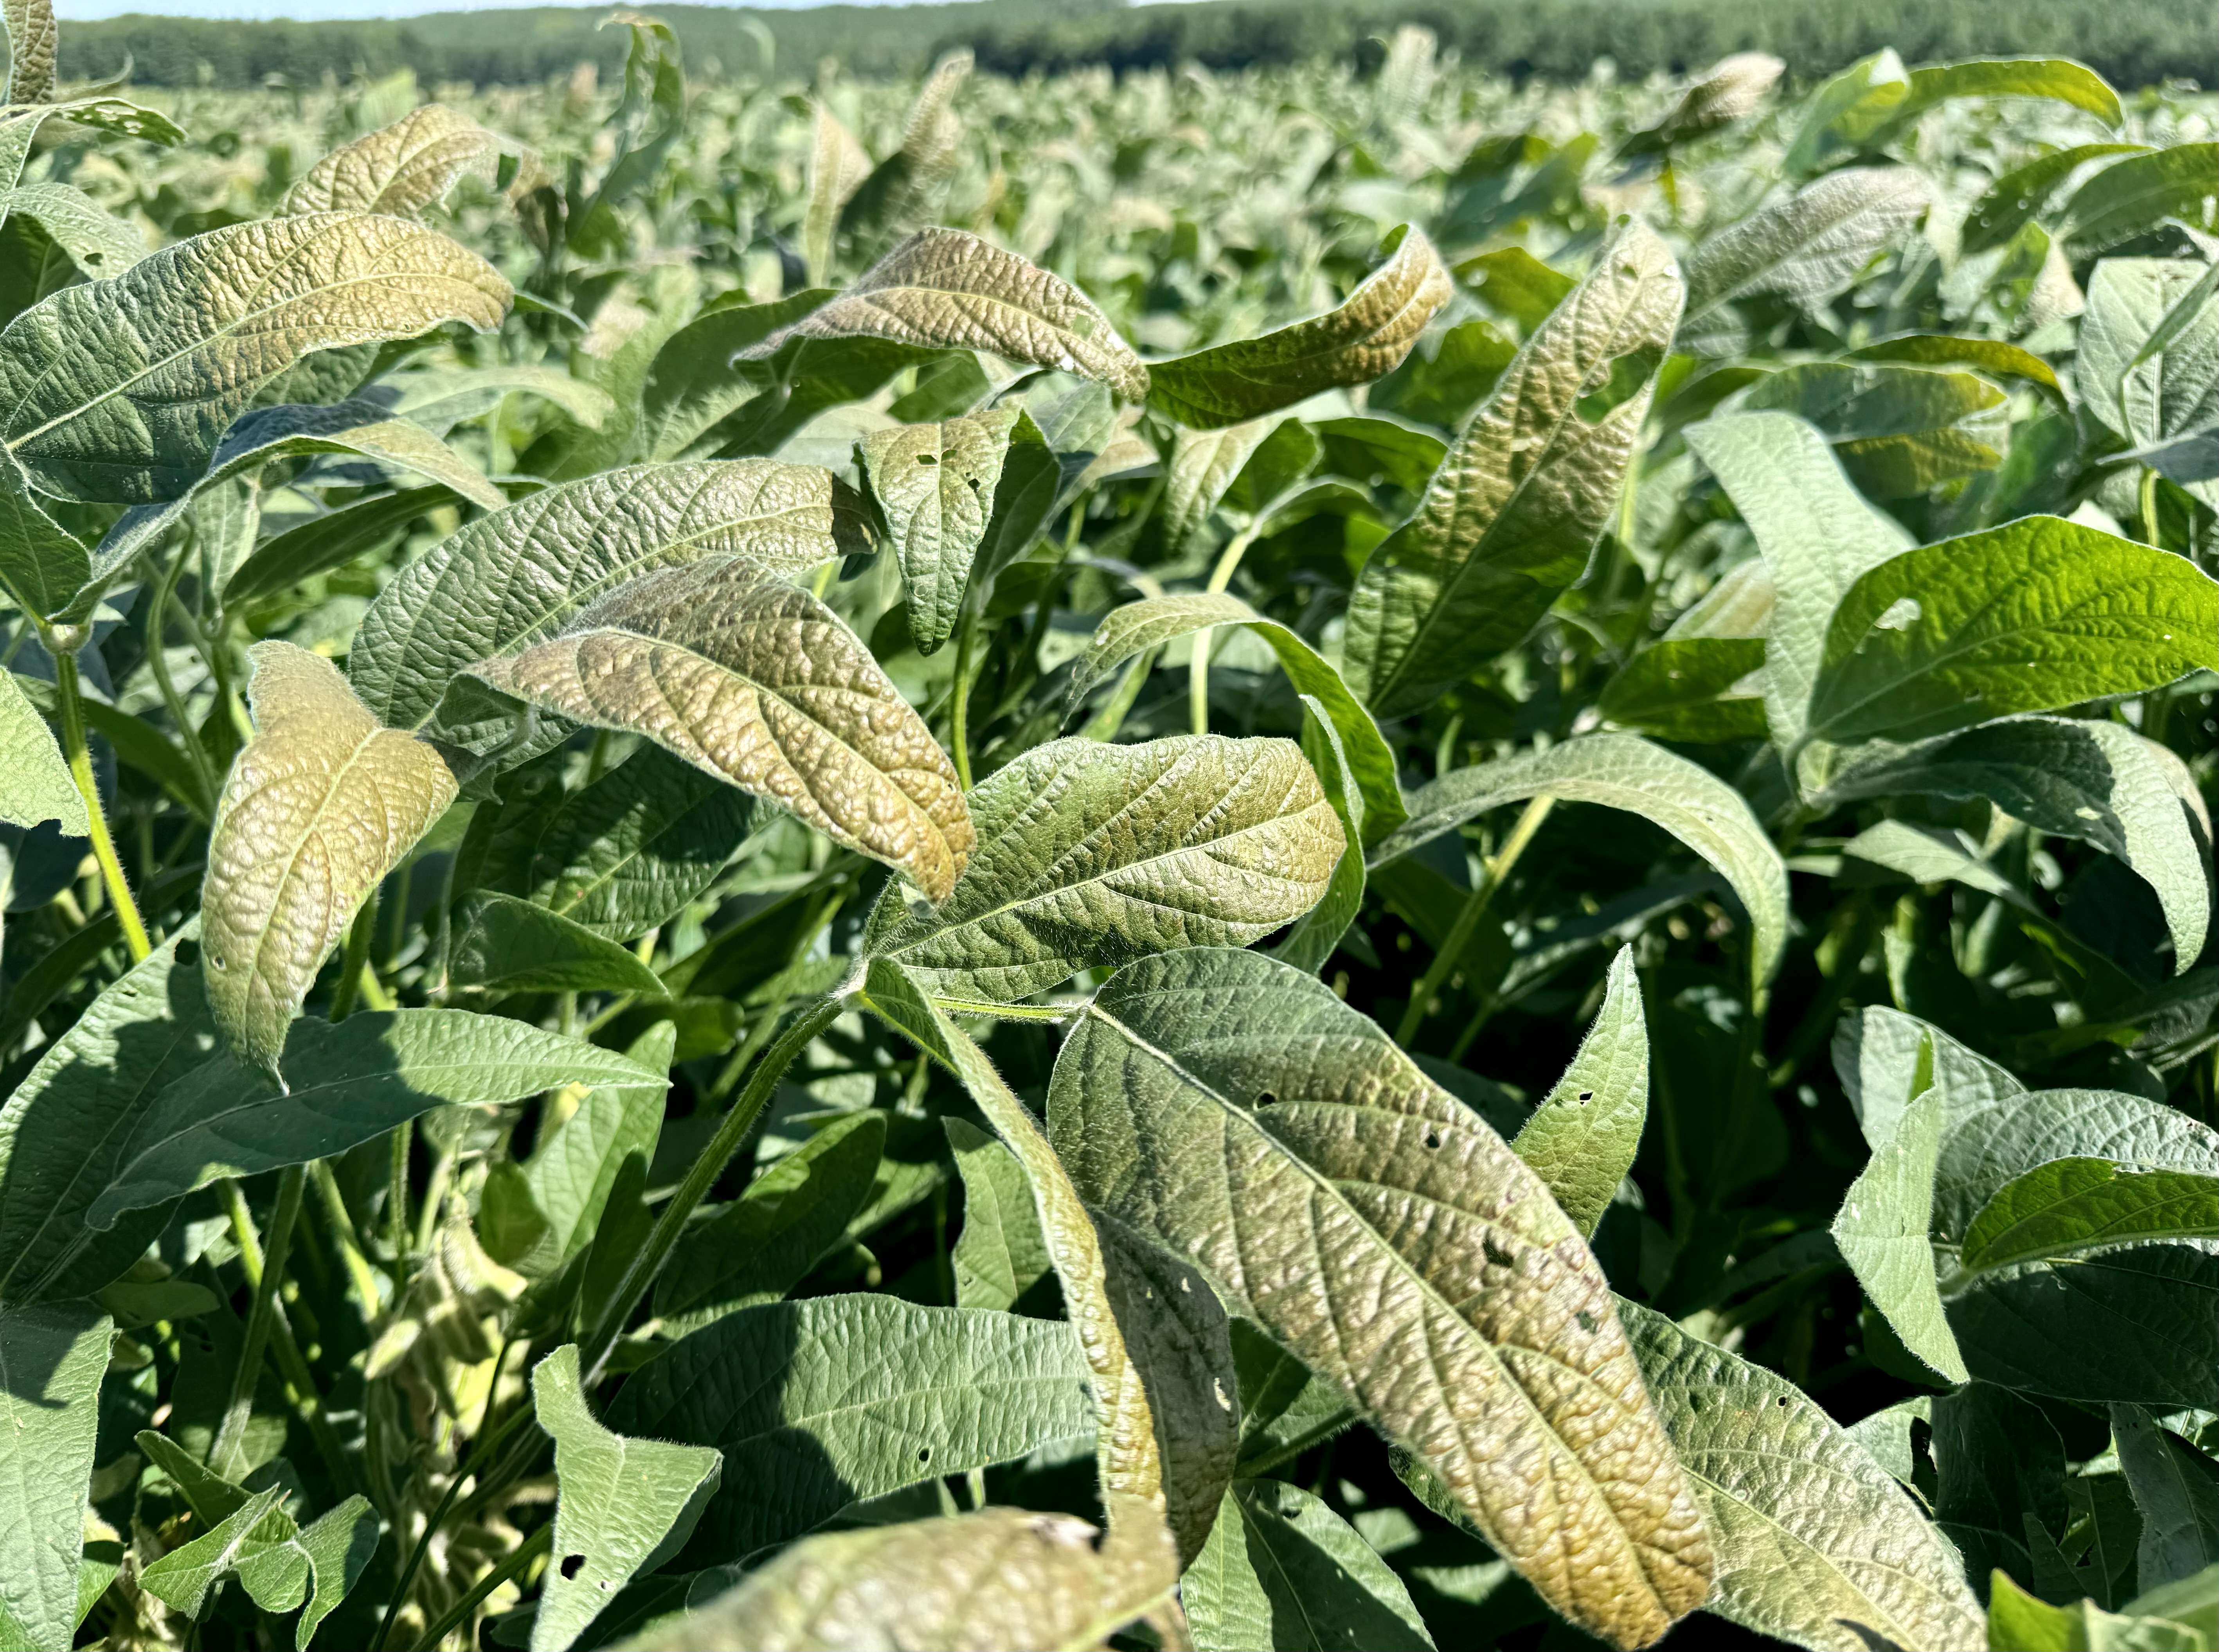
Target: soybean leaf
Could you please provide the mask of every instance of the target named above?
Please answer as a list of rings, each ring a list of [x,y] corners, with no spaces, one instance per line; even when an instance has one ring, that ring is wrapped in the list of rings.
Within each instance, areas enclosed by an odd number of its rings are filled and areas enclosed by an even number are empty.
[[[164,1554],[147,1566],[141,1574],[142,1587],[165,1605],[193,1619],[202,1616],[214,1593],[246,1563],[283,1541],[270,1534],[264,1517],[278,1509],[286,1494],[283,1487],[274,1486],[257,1493],[238,1510],[205,1534]]]
[[[1967,365],[1998,377],[2025,379],[2053,392],[2060,388],[2054,369],[2038,356],[2019,345],[1997,339],[1925,333],[1902,335],[1863,345],[1847,352],[1850,361],[1913,363],[1929,366]]]
[[[870,154],[821,98],[815,104],[807,203],[799,239],[805,269],[810,283],[820,284],[830,276],[834,238],[842,209],[873,171]]]
[[[1809,421],[1827,437],[1849,477],[1867,496],[1880,500],[1919,496],[1946,481],[1998,466],[2007,437],[2005,392],[1973,374],[1911,366],[1823,363],[1790,366],[1756,382],[1742,401],[1748,411],[1786,411]]]
[[[1049,1094],[1050,1134],[1083,1199],[1147,1240],[1193,1263],[1233,1312],[1252,1318],[1391,1436],[1418,1451],[1495,1545],[1564,1616],[1625,1647],[1644,1644],[1704,1598],[1712,1567],[1699,1516],[1645,1394],[1632,1374],[1602,1273],[1539,1182],[1489,1128],[1432,1083],[1378,1029],[1312,978],[1258,954],[1212,948],[1162,954],[1128,966],[1097,993],[1060,1053]],[[1526,1463],[1560,1487],[1560,1498],[1536,1518]],[[1354,1343],[1340,1329],[1359,1312],[1371,1332]],[[1559,1433],[1560,1406],[1577,1407],[1577,1432]]]
[[[463,528],[399,573],[365,613],[349,655],[350,680],[364,700],[390,727],[426,729],[449,682],[475,661],[550,636],[588,603],[638,574],[715,554],[740,555],[775,570],[796,572],[833,557],[868,550],[870,542],[861,499],[824,470],[766,460],[626,467],[546,489]]]
[[[855,1294],[743,1308],[684,1338],[628,1382],[606,1414],[607,1425],[622,1432],[719,1448],[724,1477],[684,1557],[706,1563],[737,1558],[809,1531],[854,1500],[1025,1455],[1041,1444],[1086,1434],[1093,1425],[1085,1360],[1067,1326],[982,1310],[920,1307],[886,1295]]]
[[[65,497],[138,502],[165,498],[189,486],[205,466],[221,433],[266,382],[313,351],[413,336],[451,320],[490,331],[507,312],[512,291],[499,272],[445,237],[403,220],[355,213],[333,213],[240,224],[209,232],[152,254],[112,280],[65,289],[18,316],[0,335],[0,440],[44,488]]]
[[[358,394],[443,438],[459,424],[494,412],[509,395],[524,394],[547,401],[583,429],[599,432],[616,412],[612,396],[599,386],[552,366],[503,365],[478,367],[418,368],[382,375]]]
[[[2104,143],[2073,146],[2046,152],[2000,175],[1967,216],[1961,233],[1961,251],[1967,256],[2005,245],[2041,212],[2066,180],[2088,163],[2119,155],[2147,152],[2145,146],[2135,143]]]
[[[0,38],[6,41],[8,59],[5,82],[0,82],[0,102],[34,105],[45,100],[53,88],[58,44],[58,30],[50,0],[9,0],[0,10]]]
[[[2034,1261],[2054,1261],[2116,1245],[2193,1239],[2219,1239],[2219,1177],[2174,1171],[2125,1167],[2101,1158],[2065,1158],[2045,1164],[2004,1185],[1984,1205],[1965,1233],[1957,1264],[1967,1276]]]
[[[1733,692],[1738,684],[1762,669],[1768,647],[1764,638],[1692,637],[1663,638],[1638,655],[1605,684],[1596,706],[1611,723],[1663,739],[1696,742],[1762,737],[1766,732],[1764,703],[1757,695]]]
[[[2079,186],[2067,205],[2065,233],[2078,257],[2091,257],[2136,236],[2167,217],[2178,217],[2203,230],[2213,227],[2210,178],[2219,164],[2219,142],[2177,144],[2125,158],[2101,170]]]
[[[100,1385],[108,1365],[112,1320],[86,1301],[29,1304],[13,1299],[0,1309],[0,1630],[13,1630],[23,1646],[67,1645],[78,1622],[78,1581],[98,1420]]]
[[[969,586],[973,556],[987,530],[1013,429],[1022,414],[1016,407],[1002,407],[936,424],[904,425],[867,435],[859,444],[862,464],[888,523],[901,567],[912,636],[920,653],[929,655],[942,644],[953,630]]]
[[[500,892],[481,892],[469,897],[453,915],[448,981],[455,987],[493,992],[629,991],[658,997],[663,990],[661,978],[630,949],[546,908]]]
[[[415,520],[457,499],[454,491],[443,484],[374,495],[281,531],[261,542],[230,573],[221,589],[225,606],[235,612],[258,600],[288,591],[315,575],[345,565]]]
[[[742,1196],[690,1232],[688,1244],[664,1270],[655,1294],[655,1311],[667,1336],[681,1336],[727,1314],[782,1298],[844,1239],[851,1220],[870,1199],[886,1137],[886,1115],[865,1109],[825,1123],[800,1147],[761,1171]]]
[[[1691,84],[1663,121],[1636,134],[1619,148],[1620,159],[1662,152],[1687,139],[1709,132],[1754,114],[1786,69],[1784,62],[1767,53],[1737,53],[1719,60]]]
[[[1389,236],[1389,257],[1334,311],[1260,337],[1229,343],[1148,366],[1150,400],[1184,424],[1199,429],[1223,427],[1277,411],[1332,387],[1366,383],[1399,367],[1424,328],[1452,295],[1452,283],[1430,240],[1415,227],[1404,225]]]
[[[636,1652],[690,1652],[705,1646],[743,1645],[765,1652],[843,1652],[858,1646],[968,1646],[984,1624],[996,1641],[1054,1652],[1077,1652],[1104,1643],[1122,1625],[1168,1607],[1178,1573],[1178,1560],[1160,1520],[1113,1519],[1106,1535],[1072,1516],[992,1507],[960,1515],[811,1537],[748,1574],[745,1581],[703,1608],[650,1630],[627,1644]]]
[[[496,687],[581,723],[639,732],[695,766],[785,808],[836,841],[895,866],[934,899],[945,898],[966,866],[974,833],[951,762],[858,637],[819,600],[742,558],[721,557],[644,574],[579,612],[562,633],[505,658],[482,661],[470,670]]]
[[[307,1652],[321,1622],[352,1592],[375,1556],[382,1531],[379,1518],[364,1497],[356,1494],[316,1519],[275,1552],[257,1556],[240,1566],[241,1583],[266,1611],[301,1610],[295,1630],[296,1652]],[[283,1594],[264,1597],[269,1587],[258,1587],[262,1575],[275,1572],[284,1568]]]
[[[158,1205],[227,1176],[240,1177],[342,1153],[442,1104],[493,1105],[515,1101],[569,1084],[661,1086],[665,1074],[620,1054],[514,1021],[450,1009],[408,1009],[357,1014],[340,1024],[306,1019],[295,1026],[284,1048],[300,1079],[290,1091],[279,1092],[229,1057],[219,1056],[152,1090],[116,1133],[120,1152],[98,1177],[82,1220],[93,1229],[105,1229],[127,1212]]]
[[[1051,1272],[1052,1262],[1035,1208],[1029,1183],[1014,1155],[995,1138],[956,1117],[942,1121],[964,1189],[963,1223],[949,1259],[960,1306],[1011,1312]]]
[[[1134,402],[1148,395],[1149,372],[1092,301],[1068,282],[973,235],[952,228],[922,229],[896,247],[852,284],[809,315],[742,351],[747,360],[771,357],[792,338],[833,338],[861,334],[917,346],[986,350],[1009,359],[1093,377]]]
[[[1651,1309],[1621,1301],[1618,1307],[1636,1357],[1704,1514],[1718,1557],[1718,1581],[1707,1609],[1757,1632],[1826,1652],[1865,1652],[1876,1635],[1901,1646],[1973,1652],[1986,1645],[1979,1605],[1966,1585],[1959,1556],[1906,1492],[1815,1403],[1781,1376],[1690,1335]]]
[[[1230,1326],[1240,1400],[1239,1470],[1245,1475],[1259,1476],[1349,1427],[1358,1418],[1339,1390],[1330,1382],[1320,1380],[1252,1321],[1236,1318]],[[1455,1499],[1449,1495],[1445,1506],[1455,1509]]]
[[[1649,1042],[1632,948],[1620,948],[1609,966],[1603,1006],[1569,1066],[1512,1142],[1515,1151],[1544,1182],[1584,1239],[1590,1237],[1633,1163],[1648,1114]]]
[[[1271,648],[1297,692],[1318,699],[1331,721],[1364,796],[1364,832],[1374,842],[1402,825],[1407,817],[1396,775],[1395,758],[1372,717],[1351,694],[1339,673],[1291,628],[1265,617],[1228,592],[1198,592],[1147,599],[1114,609],[1099,624],[1072,675],[1069,694],[1072,707],[1128,659],[1182,635],[1221,624],[1246,624]]]
[[[931,215],[959,164],[961,152],[962,125],[949,106],[972,72],[974,60],[970,50],[959,48],[941,57],[927,77],[905,119],[901,147],[862,179],[839,214],[838,227],[851,233],[910,228]]]
[[[953,997],[1008,1003],[1054,986],[1081,968],[1122,962],[1171,947],[1251,942],[1301,916],[1322,895],[1344,844],[1340,825],[1300,748],[1284,740],[1192,736],[1118,747],[1073,737],[1036,747],[979,784],[969,796],[979,841],[962,879],[937,907],[913,912],[891,888],[873,914],[863,941],[871,954],[898,963],[928,991]]]
[[[1787,940],[1788,903],[1785,865],[1740,794],[1699,766],[1635,736],[1597,732],[1537,752],[1450,773],[1409,795],[1410,822],[1377,846],[1369,860],[1375,869],[1495,806],[1545,795],[1564,801],[1595,803],[1644,816],[1696,851],[1727,880],[1750,916],[1757,978],[1768,977]]]
[[[1462,680],[1481,661],[1520,641],[1559,593],[1578,578],[1622,488],[1634,443],[1648,409],[1653,374],[1678,323],[1682,287],[1669,253],[1652,232],[1629,220],[1599,256],[1593,273],[1531,336],[1428,485],[1413,517],[1371,552],[1351,598],[1346,664],[1353,688],[1383,717],[1413,712]]]
[[[2074,376],[2089,415],[2140,450],[2204,432],[2219,422],[2219,304],[2211,303],[2209,270],[2179,259],[2110,258],[2098,262],[2091,278]]]
[[[432,746],[379,724],[330,662],[290,644],[265,641],[251,650],[256,736],[241,752],[226,783],[211,835],[202,907],[209,1003],[218,1026],[245,1065],[275,1078],[288,1025],[361,902],[440,817],[457,793],[455,778]]]
[[[2088,1649],[2090,1652],[2209,1652],[2209,1637],[2178,1620],[2178,1614],[2146,1614],[2130,1606],[2126,1614],[2110,1613],[2086,1598],[2066,1606],[2053,1605],[2026,1592],[1999,1568],[1993,1572],[1989,1618],[1991,1647],[2049,1652],[2049,1649]]]
[[[1776,742],[1792,746],[1807,725],[1809,699],[1824,652],[1826,628],[1845,593],[1860,576],[1910,547],[1909,535],[1859,497],[1818,432],[1800,419],[1775,412],[1715,418],[1687,432],[1688,446],[1719,481],[1756,537],[1775,594],[1765,631],[1763,686],[1766,718]]]
[[[2033,1574],[2032,1555],[2055,1542],[2069,1518],[2063,1444],[2047,1414],[2030,1401],[2000,1387],[1979,1381],[1934,1399],[1930,1446],[1936,1473],[1935,1505],[1937,1524],[1965,1556],[1967,1572],[1976,1590],[1992,1566],[2002,1564],[2021,1575]]]
[[[1260,446],[1274,433],[1280,421],[1265,418],[1202,432],[1181,426],[1175,433],[1159,510],[1167,544],[1183,550],[1210,519]]]
[[[2142,1407],[2115,1405],[2110,1409],[2112,1430],[2120,1464],[2143,1521],[2136,1556],[2136,1586],[2144,1592],[2197,1576],[2219,1563],[2219,1464],[2153,1420]]]
[[[1322,897],[1291,927],[1271,955],[1312,973],[1322,969],[1360,913],[1367,876],[1363,846],[1368,823],[1364,794],[1331,714],[1316,697],[1304,694],[1303,748],[1342,827],[1345,843]]]
[[[443,199],[463,174],[474,173],[490,180],[501,147],[500,140],[465,115],[435,102],[415,109],[398,121],[340,147],[312,165],[289,189],[279,210],[286,214],[351,210],[409,217]]]
[[[2024,1092],[2024,1086],[2006,1070],[1918,1019],[1887,1006],[1870,1006],[1843,1018],[1832,1040],[1832,1062],[1859,1120],[1868,1146],[1875,1149],[1892,1138],[1900,1118],[1911,1103],[1930,1088],[1943,1096],[1947,1122],[1951,1126]]]
[[[2172,1620],[2203,1635],[2208,1643],[2219,1631],[2219,1601],[2212,1595],[2212,1586],[2219,1581],[2219,1568],[2209,1568],[2194,1577],[2141,1591],[2128,1605],[2129,1612]]]
[[[2186,559],[2051,516],[2030,516],[2001,527],[1905,552],[1857,579],[1832,617],[1811,702],[1811,732],[1837,742],[1883,736],[1901,739],[1936,734],[2013,712],[2046,710],[2092,698],[2158,686],[2199,666],[2219,666],[2219,586]]]
[[[1690,331],[1726,301],[1747,294],[1775,294],[1807,310],[1839,294],[1924,213],[1930,201],[1930,185],[1910,167],[1835,171],[1699,244],[1687,264],[1687,320]]]
[[[27,616],[45,617],[60,613],[90,576],[90,556],[82,543],[54,522],[36,497],[22,467],[10,457],[0,456],[0,585]]]
[[[9,672],[0,671],[0,819],[28,829],[49,819],[59,822],[65,836],[83,837],[88,831],[86,809],[49,728]]]
[[[53,182],[17,187],[0,196],[0,215],[19,215],[36,221],[47,236],[90,280],[119,274],[146,255],[146,244],[134,227],[111,215],[81,190],[69,184]]]
[[[1476,291],[1484,304],[1515,322],[1522,332],[1530,334],[1577,285],[1577,281],[1548,266],[1523,248],[1509,247],[1464,260],[1455,268],[1458,277]]]
[[[576,1345],[564,1345],[533,1368],[531,1385],[536,1421],[554,1441],[557,1495],[552,1555],[531,1626],[531,1652],[566,1652],[632,1575],[653,1571],[683,1546],[720,1481],[722,1455],[712,1448],[625,1438],[601,1425],[588,1407],[581,1385]]]
[[[1980,96],[2027,96],[2059,101],[2093,115],[2114,128],[2121,123],[2123,113],[2117,93],[2092,68],[2072,59],[2030,57],[1983,58],[1918,67],[1910,71],[1908,93],[1898,116],[1899,122],[1949,99]]]
[[[1409,1652],[1435,1645],[1402,1581],[1348,1524],[1317,1498],[1291,1484],[1275,1480],[1241,1480],[1228,1491],[1209,1544],[1181,1578],[1181,1595],[1198,1652],[1228,1652],[1264,1647],[1327,1652],[1344,1648]]]
[[[1851,1185],[1831,1229],[1837,1245],[1869,1299],[1917,1358],[1955,1383],[1970,1380],[1942,1307],[1930,1241],[1936,1168],[1947,1117],[1947,1098],[1930,1089],[1906,1107],[1887,1141],[1875,1148],[1865,1169]]]

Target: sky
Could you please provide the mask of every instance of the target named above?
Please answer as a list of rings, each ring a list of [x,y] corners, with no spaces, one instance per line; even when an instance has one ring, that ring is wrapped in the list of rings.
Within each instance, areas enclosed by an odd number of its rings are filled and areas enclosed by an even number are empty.
[[[326,20],[407,16],[440,11],[500,9],[545,4],[592,3],[594,0],[54,0],[54,12],[63,21],[91,21],[135,12],[205,18]],[[813,0],[749,0],[749,9],[794,9],[811,3]],[[859,3],[892,3],[895,0],[850,0]]]

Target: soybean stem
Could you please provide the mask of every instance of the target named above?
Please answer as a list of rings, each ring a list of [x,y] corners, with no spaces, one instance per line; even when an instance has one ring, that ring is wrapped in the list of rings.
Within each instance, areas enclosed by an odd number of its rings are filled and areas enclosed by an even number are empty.
[[[115,849],[91,767],[84,720],[75,655],[47,633],[49,651],[55,662],[64,755],[86,810],[91,848],[134,963],[144,960],[152,950],[151,943]]]
[[[432,1652],[451,1632],[462,1624],[497,1588],[518,1576],[535,1560],[552,1548],[553,1524],[550,1520],[530,1537],[443,1614],[416,1643],[415,1652]]]
[[[978,619],[975,604],[967,599],[958,624],[957,647],[952,695],[950,744],[960,784],[967,793],[973,785],[968,742],[967,710],[972,687]]]
[[[1529,800],[1501,850],[1483,868],[1482,879],[1470,894],[1407,1006],[1395,1033],[1396,1042],[1407,1047],[1431,1009],[1433,1000],[1451,973],[1470,937],[1501,884],[1548,815],[1555,800],[1545,794]]]
[[[305,1166],[289,1166],[280,1177],[265,1256],[255,1254],[252,1223],[245,1198],[235,1180],[223,1182],[223,1196],[245,1263],[259,1274],[227,1407],[208,1461],[213,1471],[231,1479],[241,1469],[246,1425],[252,1413],[253,1394],[269,1337],[275,1298],[285,1269],[305,1183]]]

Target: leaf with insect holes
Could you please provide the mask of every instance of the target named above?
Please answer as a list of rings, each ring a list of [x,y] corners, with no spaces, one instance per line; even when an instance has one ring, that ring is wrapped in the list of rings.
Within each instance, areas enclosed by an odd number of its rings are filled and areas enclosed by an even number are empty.
[[[64,497],[132,503],[169,498],[197,478],[225,430],[265,383],[314,351],[415,336],[451,320],[488,331],[500,324],[513,296],[507,282],[488,264],[445,236],[401,220],[356,213],[329,213],[234,225],[184,240],[148,257],[113,279],[65,289],[20,314],[0,336],[0,440],[44,488]]]
[[[1110,1220],[1197,1268],[1232,1312],[1252,1318],[1447,1483],[1458,1505],[1554,1609],[1624,1648],[1645,1645],[1705,1599],[1712,1566],[1699,1512],[1631,1360],[1601,1270],[1542,1183],[1490,1129],[1428,1078],[1378,1028],[1312,978],[1253,953],[1211,948],[1161,954],[1128,966],[1096,994],[1059,1054],[1047,1098],[1050,1136],[1081,1197]],[[1538,1504],[1532,1488],[1545,1479],[1557,1494]]]
[[[940,423],[898,426],[866,436],[859,444],[863,469],[888,525],[902,572],[912,637],[923,655],[941,648],[953,630],[969,587],[973,558],[989,525],[1004,458],[1022,411],[1010,406]]]
[[[1229,425],[1279,410],[1330,388],[1368,383],[1399,367],[1426,326],[1452,295],[1453,285],[1429,239],[1413,225],[1395,231],[1389,258],[1333,312],[1259,337],[1228,343],[1148,367],[1150,401],[1186,425],[1203,430]]]
[[[251,701],[258,728],[227,779],[210,837],[202,906],[208,1002],[218,1027],[245,1065],[276,1078],[287,1026],[361,903],[438,818],[457,793],[455,777],[432,748],[401,731],[382,728],[330,662],[287,643],[266,641],[253,647]]]
[[[312,165],[289,190],[279,210],[287,214],[333,211],[356,211],[410,217],[443,199],[464,174],[475,174],[491,181],[503,141],[465,115],[435,102],[420,107],[396,121],[341,146]]]
[[[19,187],[0,194],[0,218],[19,215],[34,221],[89,280],[118,275],[143,258],[148,251],[146,242],[131,225],[112,215],[73,185],[51,182]]]
[[[890,889],[872,916],[862,945],[873,955],[897,962],[930,993],[1007,1003],[1055,986],[1081,968],[1121,962],[1177,946],[1246,944],[1297,918],[1321,897],[1345,844],[1340,825],[1300,748],[1285,740],[1189,736],[1122,747],[1072,737],[1034,748],[978,786],[969,798],[979,842],[960,883],[935,908],[913,911]]]
[[[1569,1068],[1512,1142],[1516,1152],[1548,1184],[1557,1202],[1585,1237],[1590,1236],[1632,1164],[1648,1114],[1649,1042],[1632,948],[1621,948],[1611,961],[1602,1009]]]
[[[824,469],[763,459],[626,467],[545,489],[464,527],[401,571],[365,613],[349,655],[350,681],[369,705],[390,726],[442,732],[434,714],[448,683],[475,661],[552,637],[582,607],[643,574],[713,556],[738,556],[774,571],[796,573],[833,557],[867,551],[872,542],[861,498]]]
[[[2219,668],[2219,585],[2187,559],[2059,518],[2035,515],[1990,530],[1907,551],[1862,575],[1848,591],[1830,622],[1810,704],[1810,731],[1833,742],[1936,735],[2013,712],[2044,711],[2087,699],[2158,687],[2199,667]]]
[[[1149,372],[1092,301],[1066,280],[964,231],[934,227],[912,235],[811,314],[742,351],[744,359],[774,356],[790,338],[830,338],[863,335],[922,347],[982,349],[1007,358],[1095,378],[1133,402],[1147,399]]]
[[[556,1497],[552,1562],[544,1578],[530,1636],[531,1652],[566,1652],[636,1574],[650,1573],[682,1547],[721,1481],[722,1455],[715,1449],[624,1437],[602,1425],[588,1407],[581,1385],[576,1345],[564,1345],[542,1360],[531,1371],[535,1420],[554,1441]]]
[[[1126,1500],[1110,1497],[1108,1534],[1072,1516],[998,1508],[811,1537],[774,1558],[708,1605],[651,1626],[626,1645],[634,1652],[697,1652],[704,1647],[744,1646],[755,1652],[850,1652],[856,1648],[1014,1646],[1077,1649],[1098,1646],[1134,1619],[1174,1612],[1178,1561],[1160,1518],[1117,1518]],[[1159,1644],[1181,1644],[1183,1628],[1173,1619],[1179,1639],[1157,1630]]]
[[[1382,717],[1399,717],[1427,705],[1488,659],[1520,642],[1558,593],[1579,577],[1621,491],[1635,441],[1647,413],[1655,372],[1678,323],[1683,288],[1670,252],[1652,232],[1629,220],[1597,257],[1593,273],[1537,327],[1433,478],[1411,519],[1371,551],[1350,600],[1346,669],[1355,691]]]
[[[722,557],[644,574],[583,610],[562,633],[503,658],[479,661],[471,671],[496,687],[581,724],[639,732],[692,764],[785,808],[841,843],[898,867],[932,899],[946,898],[973,848],[973,825],[951,762],[855,634],[817,599],[741,558]]]

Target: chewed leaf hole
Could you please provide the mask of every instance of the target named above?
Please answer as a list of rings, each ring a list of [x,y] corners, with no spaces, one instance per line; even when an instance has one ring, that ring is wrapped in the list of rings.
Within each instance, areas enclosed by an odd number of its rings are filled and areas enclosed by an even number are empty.
[[[1436,1149],[1440,1146],[1441,1141],[1438,1132],[1429,1130],[1425,1136],[1425,1146],[1430,1149]]]
[[[916,463],[921,466],[930,467],[936,466],[939,462],[936,456],[927,453],[921,453],[917,456]]]
[[[586,1557],[583,1554],[575,1553],[563,1557],[559,1567],[562,1576],[566,1580],[574,1580],[585,1563]]]
[[[1255,1104],[1260,1108],[1274,1105],[1277,1098],[1273,1091],[1267,1090],[1259,1093]]]
[[[1501,1267],[1509,1267],[1514,1265],[1515,1258],[1512,1252],[1489,1234],[1482,1239],[1483,1251],[1489,1264]]]
[[[1593,1100],[1594,1093],[1591,1090],[1582,1090],[1578,1095],[1577,1099],[1580,1102],[1584,1103]]]
[[[929,1463],[931,1456],[931,1449],[929,1445],[920,1448],[917,1454],[917,1459],[920,1463]]]

